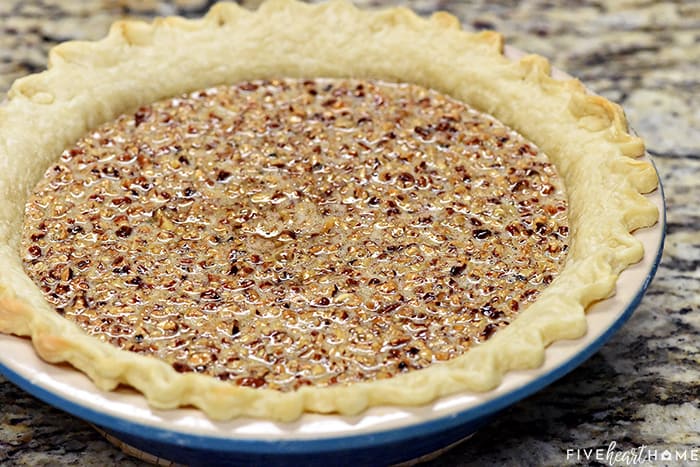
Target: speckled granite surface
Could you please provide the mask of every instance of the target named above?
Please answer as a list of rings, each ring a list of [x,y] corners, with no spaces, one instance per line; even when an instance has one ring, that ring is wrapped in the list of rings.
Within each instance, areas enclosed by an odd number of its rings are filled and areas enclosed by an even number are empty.
[[[558,66],[580,78],[594,90],[622,104],[636,130],[646,138],[666,188],[669,226],[666,250],[657,277],[635,315],[603,349],[566,378],[510,408],[477,435],[436,460],[430,465],[571,465],[591,462],[566,458],[566,449],[605,448],[614,440],[620,450],[643,446],[688,452],[687,462],[664,462],[660,457],[655,465],[700,465],[691,460],[691,449],[700,454],[700,236],[700,3],[689,1],[543,1],[486,1],[418,0],[405,3],[423,13],[443,8],[459,16],[467,28],[493,28],[505,34],[512,45],[547,56]],[[128,16],[147,17],[157,14],[201,15],[209,2],[198,0],[159,1],[155,0],[0,0],[0,99],[15,78],[43,69],[47,52],[54,43],[70,39],[95,39],[103,36],[112,20]],[[86,424],[40,402],[0,377],[0,465],[142,465],[107,443]]]

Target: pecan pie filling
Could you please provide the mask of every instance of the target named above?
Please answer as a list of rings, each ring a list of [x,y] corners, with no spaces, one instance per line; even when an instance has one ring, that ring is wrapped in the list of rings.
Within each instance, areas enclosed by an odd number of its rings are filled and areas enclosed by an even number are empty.
[[[445,95],[414,85],[363,80],[285,79],[216,87],[152,104],[93,131],[67,150],[34,189],[26,208],[21,250],[26,270],[59,313],[93,335],[124,349],[158,357],[182,372],[199,372],[243,385],[289,391],[308,384],[323,386],[386,378],[456,357],[505,326],[553,280],[566,258],[568,233],[566,196],[554,168],[534,145],[499,122]]]

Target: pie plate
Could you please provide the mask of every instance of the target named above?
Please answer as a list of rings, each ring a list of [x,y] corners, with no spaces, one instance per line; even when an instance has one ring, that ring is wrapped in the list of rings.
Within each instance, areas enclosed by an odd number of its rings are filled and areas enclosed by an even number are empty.
[[[387,465],[420,460],[440,452],[472,434],[501,410],[546,386],[576,368],[602,346],[628,319],[640,302],[656,271],[663,248],[665,229],[665,211],[663,191],[660,183],[658,189],[646,197],[659,209],[660,221],[652,227],[638,230],[634,235],[644,244],[645,256],[640,262],[626,269],[619,277],[615,295],[590,307],[587,312],[588,331],[581,339],[555,342],[547,348],[544,364],[537,369],[509,372],[498,387],[486,393],[459,393],[419,407],[374,407],[357,416],[305,414],[296,421],[286,423],[244,418],[223,422],[213,421],[196,409],[157,410],[149,407],[142,395],[128,389],[105,392],[97,389],[86,376],[70,367],[46,363],[37,356],[29,339],[0,334],[0,373],[24,390],[46,402],[93,424],[113,442],[129,452],[154,463],[172,462],[193,465]],[[510,47],[505,54],[517,59],[523,53]],[[568,76],[556,69],[553,74],[560,79]]]

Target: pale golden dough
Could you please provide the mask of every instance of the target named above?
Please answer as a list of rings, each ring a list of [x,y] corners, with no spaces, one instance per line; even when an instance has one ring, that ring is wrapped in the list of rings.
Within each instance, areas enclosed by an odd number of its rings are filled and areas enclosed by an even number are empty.
[[[191,21],[180,18],[158,19],[154,23],[116,22],[105,39],[98,42],[68,42],[51,51],[48,71],[17,80],[0,112],[0,224],[0,331],[31,337],[40,356],[50,362],[68,362],[89,375],[98,387],[109,391],[122,382],[141,391],[153,407],[165,409],[193,404],[215,420],[246,416],[292,421],[305,411],[355,414],[374,404],[418,405],[461,390],[485,391],[496,387],[506,371],[540,366],[546,345],[556,340],[581,337],[586,331],[585,307],[612,294],[619,271],[643,258],[642,245],[629,232],[657,222],[658,210],[639,193],[654,190],[657,176],[649,163],[633,159],[644,152],[642,140],[628,133],[622,109],[600,97],[588,95],[580,82],[551,79],[549,63],[541,57],[528,56],[515,63],[502,55],[502,37],[492,32],[470,34],[460,30],[458,20],[442,12],[425,20],[402,8],[367,13],[339,0],[315,6],[284,0],[270,0],[253,13],[231,4],[217,4],[203,19]],[[352,77],[411,82],[444,92],[498,118],[538,145],[558,168],[568,190],[572,247],[564,270],[533,305],[491,339],[454,360],[386,380],[331,387],[306,387],[291,393],[241,387],[198,374],[179,374],[163,361],[120,350],[98,340],[55,313],[23,270],[18,251],[24,204],[32,187],[58,155],[88,130],[138,106],[181,93],[219,84],[274,77]]]

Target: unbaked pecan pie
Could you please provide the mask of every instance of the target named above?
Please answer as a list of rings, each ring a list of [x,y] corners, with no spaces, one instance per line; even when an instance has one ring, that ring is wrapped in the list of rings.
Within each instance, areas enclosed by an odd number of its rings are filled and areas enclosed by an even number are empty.
[[[640,194],[656,187],[654,169],[634,157],[644,152],[640,139],[629,135],[619,107],[587,93],[578,82],[552,80],[546,60],[532,56],[514,62],[502,56],[500,37],[493,33],[467,34],[445,13],[423,20],[406,11],[360,12],[344,2],[313,6],[275,0],[253,13],[222,3],[199,23],[173,18],[153,23],[118,23],[101,43],[67,43],[52,51],[52,70],[18,81],[0,115],[0,155],[9,167],[2,181],[2,260],[10,266],[0,274],[0,330],[30,336],[43,359],[73,363],[106,390],[126,383],[140,390],[155,407],[197,406],[216,419],[243,415],[291,419],[306,411],[355,413],[375,403],[419,404],[458,390],[490,390],[508,369],[538,366],[548,342],[585,333],[585,306],[612,293],[617,273],[644,253],[630,231],[656,222],[657,211]]]

